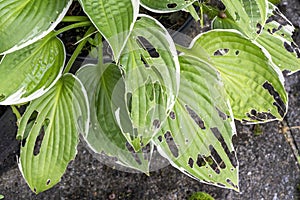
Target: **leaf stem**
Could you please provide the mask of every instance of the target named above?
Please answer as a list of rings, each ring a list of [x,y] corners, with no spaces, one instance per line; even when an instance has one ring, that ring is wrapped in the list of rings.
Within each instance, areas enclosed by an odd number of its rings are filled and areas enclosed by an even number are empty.
[[[62,20],[61,22],[80,22],[89,21],[89,18],[86,16],[65,16]]]
[[[17,106],[12,105],[10,106],[12,110],[12,111],[15,115],[17,119],[17,126],[19,126],[21,118],[21,114],[20,113],[16,107]]]
[[[58,35],[62,33],[72,29],[81,27],[90,26],[92,25],[92,22],[90,21],[83,21],[85,22],[80,22],[72,24],[68,26],[62,28],[58,30],[53,34]]]
[[[95,27],[94,26],[90,26],[89,28],[83,37],[84,38],[86,38],[80,42],[73,53],[66,66],[63,72],[63,74],[68,73],[70,70],[76,59],[80,53],[82,49],[86,43],[87,41],[87,37],[85,36],[87,36],[94,32],[95,31]]]

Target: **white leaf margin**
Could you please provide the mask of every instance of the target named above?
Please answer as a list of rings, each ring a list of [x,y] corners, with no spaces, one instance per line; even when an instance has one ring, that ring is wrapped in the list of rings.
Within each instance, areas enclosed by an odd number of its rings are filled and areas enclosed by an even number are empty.
[[[3,55],[11,53],[21,49],[43,38],[56,28],[56,27],[61,21],[64,17],[67,12],[73,1],[71,0],[69,0],[68,4],[66,6],[57,18],[46,31],[42,32],[38,35],[30,39],[25,41],[21,41],[17,44],[11,48],[1,53],[0,54],[1,55]]]

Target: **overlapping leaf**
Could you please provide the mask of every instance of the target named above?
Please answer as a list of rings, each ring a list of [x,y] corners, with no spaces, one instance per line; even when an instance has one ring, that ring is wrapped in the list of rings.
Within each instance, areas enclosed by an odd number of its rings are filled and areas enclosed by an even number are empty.
[[[117,119],[129,118],[131,123],[120,121],[119,125],[127,139],[133,146],[137,150],[146,145],[154,134],[159,130],[160,125],[165,119],[168,112],[173,105],[179,88],[179,64],[175,46],[168,32],[155,19],[141,15],[141,18],[137,21],[121,56],[120,63],[124,71],[124,77],[126,92],[126,101],[128,105],[126,109],[116,103],[116,107]]]
[[[197,0],[154,0],[156,1],[150,0],[141,0],[141,4],[148,9],[153,11],[156,12],[164,13],[165,12],[172,12],[182,10],[184,9]]]
[[[270,8],[268,14],[268,19],[266,25],[262,28],[262,32],[260,34],[257,38],[257,42],[261,45],[271,54],[272,60],[282,71],[287,70],[293,73],[300,69],[300,52],[299,48],[295,43],[292,38],[293,33],[295,28],[292,24],[279,10],[275,5],[269,4]]]
[[[78,78],[81,80],[86,89],[88,95],[90,110],[91,126],[88,133],[84,134],[84,138],[92,149],[99,154],[103,152],[108,155],[117,159],[114,163],[106,163],[114,166],[116,163],[139,170],[145,173],[149,173],[149,160],[151,156],[151,152],[147,155],[141,151],[135,153],[131,148],[119,127],[114,116],[112,104],[112,97],[114,90],[118,91],[119,96],[118,100],[123,103],[124,108],[125,106],[125,85],[120,71],[116,65],[112,64],[107,64],[105,65],[87,65],[80,69],[77,74]]]
[[[14,52],[5,56],[0,64],[0,105],[5,105],[20,104],[34,99],[42,95],[53,86],[60,76],[64,66],[65,56],[65,51],[62,42],[51,34],[41,40],[30,45],[20,50]]]
[[[85,12],[89,17],[93,23],[109,43],[112,49],[115,59],[118,60],[121,52],[124,46],[136,20],[139,9],[139,0],[116,0],[112,1],[102,0],[80,0],[80,2],[83,7]]]
[[[34,192],[39,193],[52,187],[59,182],[69,162],[74,159],[77,151],[76,149],[78,142],[78,131],[84,134],[88,131],[89,121],[89,114],[87,97],[82,85],[77,78],[70,74],[66,74],[45,94],[41,97],[31,102],[21,119],[17,137],[23,138],[20,156],[19,165],[21,171],[29,186]]]
[[[190,49],[185,52],[194,56],[204,58],[206,55],[206,60],[214,66],[221,74],[227,93],[230,98],[231,104],[235,118],[240,120],[253,122],[274,120],[277,119],[282,119],[286,112],[287,108],[287,95],[283,85],[283,77],[280,71],[270,62],[268,58],[261,49],[243,36],[239,32],[231,30],[213,30],[197,37],[192,43]]]
[[[1,0],[0,5],[0,54],[4,54],[6,53],[15,51],[35,42],[43,37],[52,31],[61,20],[67,11],[73,0]]]
[[[198,58],[187,56],[180,56],[181,74],[181,81],[179,94],[175,104],[166,122],[163,126],[161,132],[153,140],[161,154],[169,160],[172,165],[181,171],[203,182],[222,187],[238,190],[238,165],[234,149],[232,143],[232,138],[235,133],[235,128],[232,115],[227,116],[225,113],[231,113],[230,109],[229,101],[219,75],[213,67]]]
[[[293,73],[300,69],[300,64],[299,60],[300,56],[300,51],[298,47],[292,39],[292,35],[295,29],[290,21],[279,11],[277,7],[269,3],[268,18],[264,26],[258,26],[257,32],[252,32],[256,35],[253,40],[257,41],[259,45],[266,49],[271,56],[272,61],[282,70],[287,70]],[[214,29],[234,29],[242,31],[242,27],[235,21],[229,18],[222,19],[218,17],[212,23]]]
[[[238,0],[234,1],[228,0],[222,0],[223,3],[226,7],[227,14],[229,14],[231,19],[235,21],[235,22],[245,35],[247,35],[249,38],[253,39],[257,36],[256,33],[258,25],[263,26],[264,26],[265,23],[267,18],[267,12],[268,4],[267,0]]]

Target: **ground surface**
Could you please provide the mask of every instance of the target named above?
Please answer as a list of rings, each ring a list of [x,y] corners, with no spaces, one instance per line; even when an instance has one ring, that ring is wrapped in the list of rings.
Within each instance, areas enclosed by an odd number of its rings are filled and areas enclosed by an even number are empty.
[[[200,191],[206,191],[218,200],[264,200],[283,200],[300,199],[300,194],[295,187],[300,183],[300,172],[291,148],[282,133],[282,126],[300,126],[300,74],[297,73],[287,78],[286,85],[290,97],[289,111],[284,122],[273,122],[262,126],[263,134],[258,136],[254,136],[253,131],[253,126],[244,126],[238,125],[238,136],[235,143],[237,151],[240,167],[240,193],[202,184],[184,175],[175,169],[169,166],[158,171],[152,172],[150,177],[143,174],[133,174],[114,170],[102,164],[91,155],[85,147],[83,143],[80,143],[77,156],[74,162],[71,163],[61,182],[50,190],[38,195],[33,194],[29,189],[16,166],[15,162],[14,151],[6,160],[0,159],[0,194],[4,194],[8,200],[23,199],[63,199],[67,200],[80,199],[131,199],[135,200],[146,199],[187,199],[193,192]],[[300,4],[299,0],[289,0],[282,3],[283,10],[286,14],[299,29],[300,26]],[[14,137],[15,130],[6,130],[5,128],[8,124],[0,124],[0,131],[3,136],[3,132],[10,137]],[[294,137],[297,145],[300,147],[300,131],[292,128],[291,133]],[[12,124],[14,120],[11,114],[6,113]],[[0,142],[1,147],[6,146],[4,138]],[[299,46],[300,38],[299,34],[296,38]],[[9,149],[0,149],[0,154]]]

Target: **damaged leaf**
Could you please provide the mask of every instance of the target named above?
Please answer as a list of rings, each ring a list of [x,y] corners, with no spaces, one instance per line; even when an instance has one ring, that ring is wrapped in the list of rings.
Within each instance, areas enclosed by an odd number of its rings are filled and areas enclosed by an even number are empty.
[[[293,41],[292,36],[295,29],[291,22],[281,13],[277,7],[270,3],[267,5],[269,5],[266,22],[265,24],[259,23],[257,24],[256,31],[252,32],[256,35],[249,39],[257,42],[262,48],[266,50],[266,54],[270,54],[270,56],[275,65],[281,69],[282,71],[286,70],[292,73],[297,72],[300,68],[300,61],[299,63],[300,55],[300,50],[296,43]],[[231,18],[227,18],[223,19],[218,17],[213,20],[212,25],[214,29],[234,29],[243,32],[243,27]],[[250,35],[244,34],[248,36]]]
[[[180,56],[181,74],[181,83],[178,97],[170,115],[159,134],[152,140],[157,146],[160,153],[169,160],[172,165],[184,173],[202,182],[230,189],[238,190],[238,165],[235,152],[232,143],[232,137],[236,133],[232,115],[227,113],[231,113],[230,104],[218,72],[211,66],[207,63],[195,57],[187,56]]]
[[[88,130],[89,118],[88,102],[85,91],[77,78],[70,74],[66,74],[46,93],[41,97],[32,101],[21,118],[17,137],[23,139],[21,150],[20,152],[19,167],[25,179],[32,191],[39,193],[44,191],[52,187],[59,182],[66,169],[69,162],[74,159],[77,152],[76,148],[78,143],[78,133],[81,132],[85,135]]]
[[[265,23],[267,18],[267,14],[268,2],[265,0],[238,0],[234,1],[228,0],[222,0],[222,1],[226,8],[226,12],[229,18],[233,20],[244,34],[248,36],[249,38],[254,39],[256,36],[257,24],[264,26]]]
[[[141,14],[141,18],[137,21],[125,47],[122,53],[119,64],[124,72],[126,107],[118,103],[118,93],[115,93],[116,97],[111,99],[114,101],[116,118],[119,119],[118,124],[129,143],[138,151],[144,146],[148,144],[151,139],[159,130],[173,105],[178,92],[179,84],[179,64],[177,54],[174,43],[166,29],[162,27],[160,23],[154,19]]]
[[[141,5],[150,10],[154,12],[160,13],[173,12],[178,11],[184,9],[193,4],[193,2],[195,2],[198,0],[154,0],[156,1],[150,0],[141,0]]]
[[[297,72],[300,68],[300,50],[296,43],[293,41],[292,36],[295,29],[291,22],[282,14],[276,6],[269,4],[270,8],[268,14],[268,19],[266,24],[263,28],[261,33],[257,39],[257,42],[261,45],[271,54],[272,60],[282,71],[286,70],[292,73]]]
[[[116,163],[135,169],[136,169],[148,174],[149,172],[149,161],[151,157],[151,152],[147,155],[143,155],[143,151],[136,152],[132,151],[131,148],[117,123],[117,121],[114,116],[112,102],[114,90],[117,90],[119,95],[119,101],[122,102],[125,108],[125,87],[120,70],[115,64],[95,65],[89,64],[81,68],[77,73],[78,78],[81,80],[88,94],[90,111],[90,120],[91,120],[89,132],[82,135],[92,150],[100,155],[103,151],[107,155],[117,159],[112,163],[115,167]]]
[[[226,90],[229,97],[233,112],[236,119],[247,122],[264,122],[283,118],[287,110],[287,95],[283,85],[284,80],[282,74],[273,64],[260,48],[247,39],[239,32],[231,30],[212,30],[195,38],[195,39],[185,53],[197,57],[204,56],[201,52],[205,52],[207,62],[208,62],[220,72]],[[200,47],[202,51],[198,51]]]

